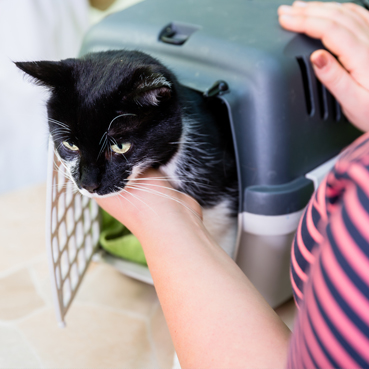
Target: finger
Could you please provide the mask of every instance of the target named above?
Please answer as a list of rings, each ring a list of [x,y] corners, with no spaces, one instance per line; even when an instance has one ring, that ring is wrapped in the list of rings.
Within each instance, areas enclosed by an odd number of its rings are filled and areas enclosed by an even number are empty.
[[[338,3],[325,3],[313,2],[305,3],[298,1],[293,4],[291,14],[298,15],[302,15],[323,18],[332,20],[355,33],[359,37],[368,40],[368,25],[365,19],[361,15],[350,8]],[[303,6],[299,4],[307,4]]]
[[[282,12],[300,14],[298,13],[303,13],[307,8],[312,7],[316,7],[323,8],[321,7],[332,8],[337,8],[342,5],[341,4],[332,2],[325,3],[321,2],[312,2],[298,1],[294,1],[292,5],[281,5],[278,9],[278,13]]]
[[[342,7],[342,3],[334,2],[329,2],[315,1],[311,1],[305,2],[307,1],[300,1],[298,0],[293,2],[292,6],[295,7],[305,8],[313,6],[322,7],[333,8]]]
[[[369,26],[369,12],[364,8],[363,7],[356,4],[350,3],[345,3],[344,2],[343,7],[349,9],[353,12],[354,12],[363,19],[368,26]]]
[[[363,130],[368,130],[368,122],[366,118],[367,114],[363,114],[363,106],[366,106],[369,97],[369,93],[353,79],[350,75],[328,51],[324,50],[317,50],[312,54],[310,59],[313,65],[316,76],[326,87],[338,101],[349,120],[359,128]],[[368,108],[366,113],[369,113],[369,108]],[[361,115],[357,115],[359,111]]]
[[[334,54],[338,56],[346,69],[350,71],[356,68],[363,68],[366,63],[362,62],[368,60],[368,46],[363,44],[363,43],[354,33],[335,22],[329,19],[299,15],[300,16],[292,16],[283,14],[279,18],[281,26],[291,31],[308,34],[307,35],[314,38],[321,39],[322,43]]]
[[[326,3],[310,2],[308,3],[297,1],[291,6],[282,5],[278,9],[278,15],[287,15],[296,16],[298,15],[315,17],[329,19],[338,23],[339,24],[355,33],[360,33],[360,36],[368,40],[368,23],[358,12],[354,11],[354,8],[344,6],[338,3]]]

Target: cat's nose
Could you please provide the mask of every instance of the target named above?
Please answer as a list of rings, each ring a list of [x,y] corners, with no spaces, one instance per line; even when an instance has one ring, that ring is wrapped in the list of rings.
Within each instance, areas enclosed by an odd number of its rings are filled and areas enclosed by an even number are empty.
[[[98,187],[98,185],[96,184],[86,184],[81,186],[89,192],[92,193],[94,193]]]

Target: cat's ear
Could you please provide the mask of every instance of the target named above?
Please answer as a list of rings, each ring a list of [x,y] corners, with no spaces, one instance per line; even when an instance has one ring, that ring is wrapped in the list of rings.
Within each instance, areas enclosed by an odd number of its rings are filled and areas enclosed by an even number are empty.
[[[62,85],[66,82],[69,71],[69,67],[62,62],[50,61],[36,61],[32,62],[15,62],[16,66],[34,79],[36,84],[44,86],[49,88],[53,88]]]
[[[138,105],[143,106],[157,106],[161,103],[165,101],[169,100],[172,95],[171,83],[160,73],[144,73],[139,76],[138,81],[135,88],[133,99]]]

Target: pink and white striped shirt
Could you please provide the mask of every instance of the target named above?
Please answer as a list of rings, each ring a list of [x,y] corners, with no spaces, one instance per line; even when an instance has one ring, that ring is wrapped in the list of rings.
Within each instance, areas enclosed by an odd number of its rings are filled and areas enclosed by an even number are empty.
[[[369,132],[354,142],[344,153],[313,196],[301,220],[292,246],[291,257],[291,279],[296,303],[299,311],[291,341],[287,368],[299,369],[308,368],[369,368]]]

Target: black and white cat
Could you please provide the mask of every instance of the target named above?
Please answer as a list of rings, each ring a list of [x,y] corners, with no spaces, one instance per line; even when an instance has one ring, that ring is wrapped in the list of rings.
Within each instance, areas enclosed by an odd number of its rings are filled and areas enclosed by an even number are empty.
[[[50,89],[51,94],[47,104],[50,130],[58,155],[69,170],[70,176],[82,194],[91,197],[112,195],[119,192],[143,170],[150,167],[159,168],[175,188],[194,197],[203,208],[204,224],[215,239],[228,254],[233,255],[237,229],[236,221],[238,202],[238,191],[236,167],[231,135],[227,121],[219,107],[219,102],[204,99],[202,95],[180,85],[174,75],[155,59],[141,52],[120,50],[89,54],[79,59],[68,59],[60,61],[16,62],[17,66],[35,79],[37,83]]]

